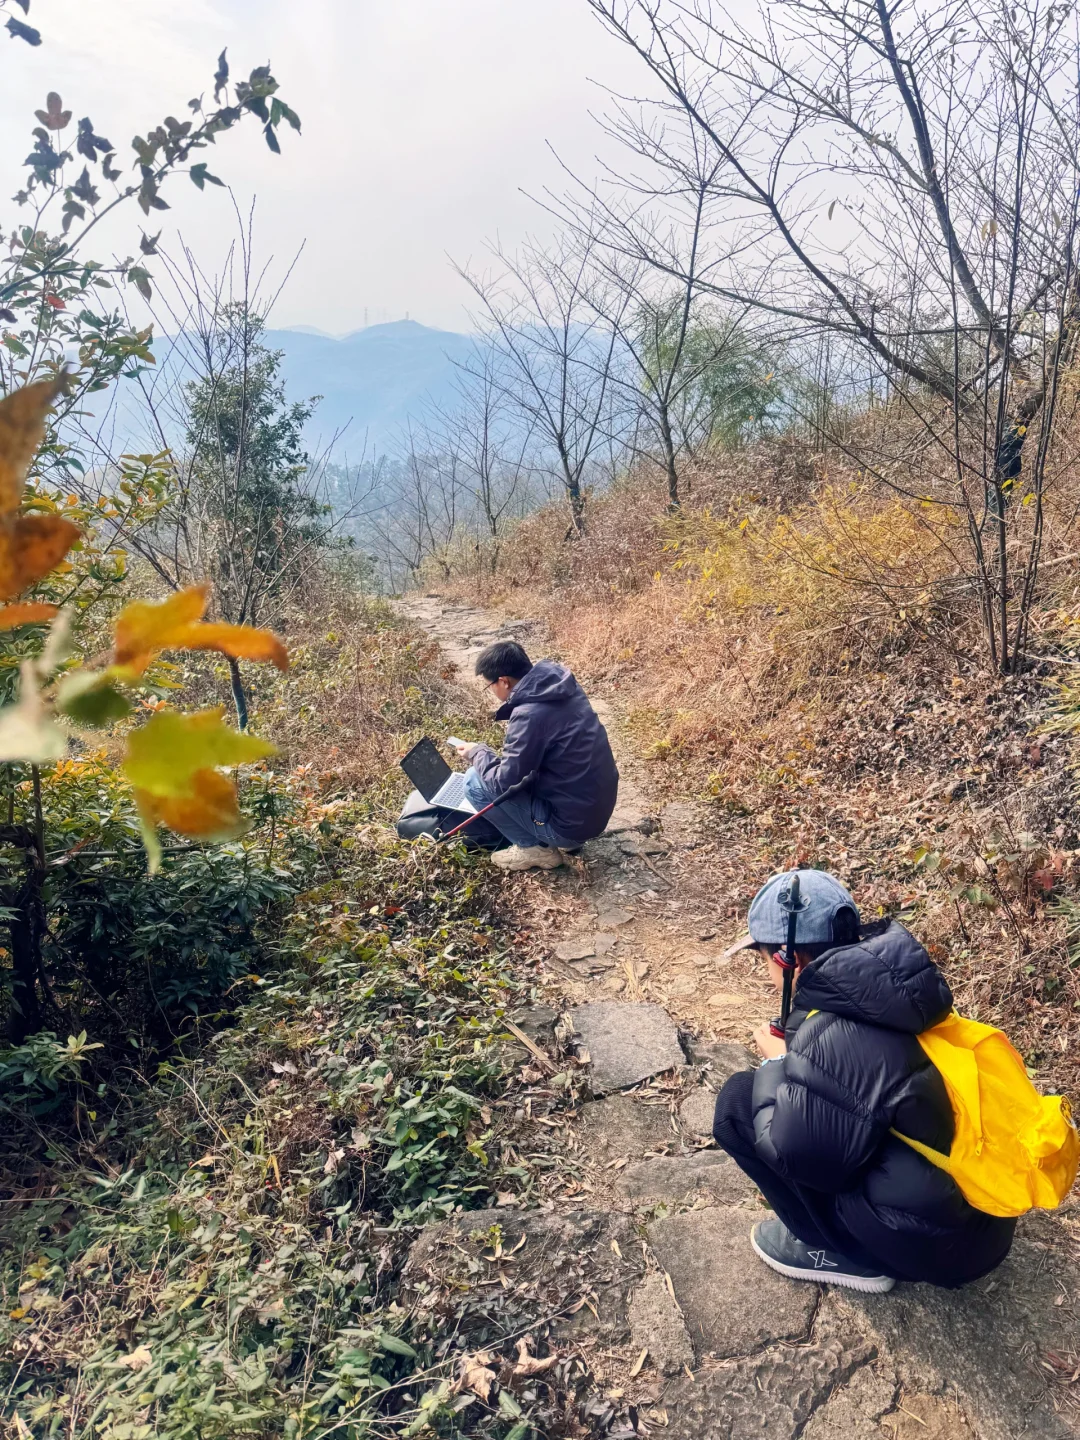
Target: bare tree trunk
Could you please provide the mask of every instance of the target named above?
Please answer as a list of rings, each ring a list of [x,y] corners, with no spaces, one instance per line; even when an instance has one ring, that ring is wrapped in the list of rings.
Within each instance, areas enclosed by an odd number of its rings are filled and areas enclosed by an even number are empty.
[[[248,698],[242,678],[239,662],[235,657],[229,657],[229,665],[232,694],[237,717],[237,723],[240,731],[246,731],[249,721],[249,707]]]

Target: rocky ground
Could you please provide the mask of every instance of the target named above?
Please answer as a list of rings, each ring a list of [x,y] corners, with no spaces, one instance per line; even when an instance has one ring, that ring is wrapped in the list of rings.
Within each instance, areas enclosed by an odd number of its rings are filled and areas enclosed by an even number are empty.
[[[668,1434],[683,1440],[840,1440],[970,1438],[1062,1440],[1080,1434],[1080,1276],[1069,1219],[1036,1215],[1022,1221],[1012,1256],[993,1276],[958,1293],[904,1285],[881,1297],[785,1281],[756,1260],[747,1236],[763,1205],[753,1186],[710,1140],[713,1096],[728,1074],[752,1064],[750,1033],[775,1008],[769,990],[742,958],[725,961],[723,951],[740,927],[742,896],[712,884],[701,850],[710,823],[706,807],[682,800],[653,809],[631,756],[619,752],[623,781],[619,808],[607,832],[574,869],[508,878],[526,942],[539,954],[539,1002],[515,1017],[522,1071],[534,1084],[515,1118],[519,1149],[545,1171],[539,1207],[465,1214],[425,1230],[412,1248],[404,1276],[405,1298],[420,1312],[451,1311],[471,1351],[476,1387],[494,1382],[498,1368],[492,1337],[520,1337],[518,1376],[535,1374],[537,1387],[576,1368],[590,1379],[585,1431],[568,1422],[558,1434]],[[445,659],[467,677],[478,650],[497,636],[539,640],[530,622],[506,623],[481,611],[424,596],[402,607],[440,643]],[[569,1054],[583,1073],[577,1104],[544,1087]],[[618,746],[618,718],[600,698],[596,705]],[[540,1340],[551,1354],[532,1356]]]

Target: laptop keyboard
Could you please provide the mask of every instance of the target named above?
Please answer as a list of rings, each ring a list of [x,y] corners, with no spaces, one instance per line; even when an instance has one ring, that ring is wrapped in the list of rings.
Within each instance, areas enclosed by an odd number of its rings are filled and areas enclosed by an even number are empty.
[[[455,772],[440,788],[433,798],[433,802],[446,808],[469,812],[473,812],[475,808],[468,798],[465,791],[465,775],[461,772]]]

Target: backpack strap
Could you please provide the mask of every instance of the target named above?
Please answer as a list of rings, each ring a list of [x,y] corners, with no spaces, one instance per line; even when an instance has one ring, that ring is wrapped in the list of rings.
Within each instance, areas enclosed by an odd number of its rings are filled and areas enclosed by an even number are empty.
[[[894,1128],[890,1127],[889,1133],[902,1141],[931,1163],[947,1173],[952,1174],[952,1166],[950,1157],[910,1137],[904,1135]]]

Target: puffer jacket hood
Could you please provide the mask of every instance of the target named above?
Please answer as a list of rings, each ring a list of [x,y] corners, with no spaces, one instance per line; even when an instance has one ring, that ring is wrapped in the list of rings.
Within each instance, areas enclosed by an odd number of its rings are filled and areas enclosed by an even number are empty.
[[[571,700],[581,689],[573,674],[567,667],[552,661],[538,661],[527,674],[520,679],[508,699],[497,711],[494,718],[498,721],[507,721],[515,709],[524,704],[535,703],[555,704]]]
[[[904,927],[893,921],[855,944],[830,951],[806,966],[797,982],[796,1001],[798,1011],[819,1010],[851,1020],[916,1035],[944,1019],[952,1008],[952,994],[942,974],[933,963],[924,947]]]

